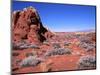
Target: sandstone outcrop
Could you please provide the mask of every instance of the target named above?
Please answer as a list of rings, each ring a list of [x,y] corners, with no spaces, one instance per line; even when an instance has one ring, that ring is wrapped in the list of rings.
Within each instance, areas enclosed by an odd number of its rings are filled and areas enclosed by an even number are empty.
[[[38,13],[35,8],[31,7],[27,7],[29,8],[25,8],[21,11],[14,11],[12,14],[12,26],[13,34],[12,32],[13,42],[17,43],[15,42],[19,42],[23,40],[27,40],[29,42],[33,44],[37,44],[41,43],[45,40],[47,40],[47,39],[52,37],[53,36],[52,32],[51,32],[43,26],[43,25],[40,18]]]

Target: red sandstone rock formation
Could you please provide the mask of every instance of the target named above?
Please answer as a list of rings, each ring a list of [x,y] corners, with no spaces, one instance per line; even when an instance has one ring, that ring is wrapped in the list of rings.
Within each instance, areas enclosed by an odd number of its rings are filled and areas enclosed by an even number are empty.
[[[19,42],[23,40],[26,40],[30,42],[31,43],[38,44],[49,38],[51,38],[53,36],[52,33],[43,26],[39,16],[35,8],[31,7],[27,7],[29,8],[25,8],[21,11],[14,11],[12,14],[12,29],[13,33],[12,31],[13,42]]]

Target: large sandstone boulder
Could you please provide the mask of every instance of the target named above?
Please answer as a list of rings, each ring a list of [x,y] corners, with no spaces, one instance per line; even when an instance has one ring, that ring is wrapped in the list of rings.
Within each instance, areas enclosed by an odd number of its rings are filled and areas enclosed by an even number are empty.
[[[31,43],[37,44],[41,43],[45,40],[52,37],[54,35],[52,33],[43,26],[38,13],[35,8],[31,7],[27,7],[29,8],[24,8],[23,10],[19,11],[14,11],[12,14],[12,32],[13,42],[16,42],[14,43],[19,42],[23,40],[26,40]]]

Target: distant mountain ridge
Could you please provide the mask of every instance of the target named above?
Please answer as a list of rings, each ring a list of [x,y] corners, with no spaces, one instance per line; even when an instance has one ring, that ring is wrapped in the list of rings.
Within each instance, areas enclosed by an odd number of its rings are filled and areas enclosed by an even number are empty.
[[[86,29],[88,30],[84,30],[76,31],[77,32],[95,32],[95,29]]]

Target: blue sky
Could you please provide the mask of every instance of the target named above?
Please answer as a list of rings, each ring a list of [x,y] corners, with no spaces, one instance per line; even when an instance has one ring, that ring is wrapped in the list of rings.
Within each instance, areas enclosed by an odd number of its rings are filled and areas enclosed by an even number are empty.
[[[95,29],[95,23],[96,7],[94,6],[89,6],[77,5],[67,4],[63,4],[47,3],[31,2],[14,1],[13,1],[12,6],[12,11],[18,10],[22,10],[22,9],[27,7],[32,6],[36,8],[39,14],[43,24],[44,24],[44,26],[48,27],[51,31],[60,32],[70,32],[77,31],[86,30]]]

